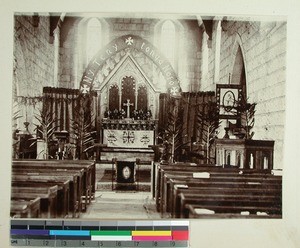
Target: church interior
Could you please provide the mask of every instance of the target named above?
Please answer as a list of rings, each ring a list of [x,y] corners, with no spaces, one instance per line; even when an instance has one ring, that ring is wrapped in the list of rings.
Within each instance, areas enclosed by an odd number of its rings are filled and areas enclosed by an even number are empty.
[[[53,13],[15,13],[14,21],[13,80],[13,97],[11,212],[12,218],[99,218],[103,219],[218,218],[282,218],[282,185],[285,123],[286,57],[287,23],[285,19],[230,16],[207,16],[187,14]]]

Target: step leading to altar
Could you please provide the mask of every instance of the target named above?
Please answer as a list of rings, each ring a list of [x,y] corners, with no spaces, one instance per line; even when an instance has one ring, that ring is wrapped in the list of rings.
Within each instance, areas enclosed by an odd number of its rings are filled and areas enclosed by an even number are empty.
[[[102,161],[96,163],[96,189],[102,191],[119,191],[123,189],[119,185],[117,181],[117,171],[116,162],[110,161],[106,161],[102,160]],[[134,168],[135,174],[135,182],[132,184],[124,185],[127,191],[129,190],[137,192],[151,192],[151,177],[153,165],[151,162],[145,162],[139,161],[139,164],[135,164],[135,170]]]
[[[143,163],[151,163],[154,159],[154,152],[152,149],[148,148],[140,149],[136,148],[123,148],[105,147],[107,148],[102,148],[100,154],[100,158],[97,158],[98,161],[108,162],[112,161],[113,158],[117,158],[117,160],[121,161],[136,161],[136,159],[138,159]]]

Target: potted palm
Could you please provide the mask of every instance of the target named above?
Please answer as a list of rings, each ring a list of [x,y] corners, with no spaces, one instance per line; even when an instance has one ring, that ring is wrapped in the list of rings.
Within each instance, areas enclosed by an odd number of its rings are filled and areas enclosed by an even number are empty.
[[[32,146],[36,144],[37,146],[37,158],[40,159],[48,159],[50,158],[49,151],[49,146],[50,144],[53,140],[53,135],[56,128],[55,124],[55,120],[52,116],[52,114],[45,108],[41,108],[43,109],[39,111],[39,114],[35,115],[35,118],[38,122],[38,124],[33,124],[37,127],[35,128],[36,132],[36,138],[33,139]]]
[[[204,147],[205,153],[205,157],[206,163],[210,163],[212,150],[212,146],[214,143],[214,141],[217,137],[218,133],[218,129],[220,125],[220,123],[217,104],[218,103],[210,101],[206,104],[206,109],[205,107],[203,111],[198,110],[196,115],[197,121],[197,127],[199,131],[198,134],[198,142]]]
[[[75,107],[74,116],[71,126],[71,136],[75,142],[76,150],[76,157],[79,159],[84,159],[89,158],[89,153],[93,150],[95,142],[95,136],[96,132],[93,123],[93,116],[91,115],[91,111],[89,111],[90,107],[90,98],[87,96],[78,96],[77,106]]]
[[[161,131],[158,138],[163,142],[160,146],[160,150],[162,154],[162,159],[168,161],[172,163],[179,160],[182,152],[182,148],[190,142],[185,143],[183,140],[183,135],[184,131],[183,124],[183,109],[180,103],[180,99],[170,98],[168,101],[169,110],[168,115],[168,120],[165,126]]]
[[[255,117],[254,117],[256,110],[255,111],[256,105],[256,103],[249,103],[247,99],[243,96],[240,101],[238,101],[236,109],[239,117],[237,121],[237,127],[234,131],[234,134],[238,136],[239,138],[248,139],[252,139],[254,135],[254,133],[252,130],[254,126],[255,122]]]

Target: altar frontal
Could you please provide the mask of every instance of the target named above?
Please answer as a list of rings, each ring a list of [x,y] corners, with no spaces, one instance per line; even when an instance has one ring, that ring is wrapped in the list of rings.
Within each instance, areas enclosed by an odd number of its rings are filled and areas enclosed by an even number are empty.
[[[153,145],[154,143],[154,131],[152,130],[103,130],[104,137],[103,138],[103,143],[108,145],[106,146],[111,147],[116,147],[123,148],[121,147],[132,148],[148,148],[149,145]]]

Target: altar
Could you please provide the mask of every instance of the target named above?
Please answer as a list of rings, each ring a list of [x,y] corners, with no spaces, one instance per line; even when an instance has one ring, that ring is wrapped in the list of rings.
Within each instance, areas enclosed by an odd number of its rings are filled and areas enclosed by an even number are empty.
[[[138,148],[136,149],[144,148],[148,149],[149,145],[154,145],[155,141],[154,136],[155,138],[155,130],[156,124],[155,120],[138,120],[126,119],[118,120],[104,119],[102,122],[102,126],[103,144],[107,145],[107,147],[122,148]]]
[[[96,158],[102,160],[110,160],[116,157],[120,160],[134,161],[138,158],[144,161],[153,161],[154,155],[153,150],[149,146],[155,145],[155,137],[156,133],[157,121],[155,120],[137,120],[130,118],[121,119],[117,119],[103,118],[101,125],[101,132],[103,148],[101,148],[101,158]]]
[[[152,162],[154,155],[153,151],[149,146],[155,145],[155,139],[158,121],[157,120],[157,101],[159,94],[155,91],[150,82],[146,80],[142,73],[129,60],[126,69],[131,68],[135,71],[134,75],[130,72],[124,76],[121,68],[116,72],[121,74],[117,77],[115,74],[103,87],[100,98],[102,107],[101,116],[105,117],[101,120],[100,143],[106,147],[101,148],[101,155],[99,159],[109,161],[114,158],[124,161],[134,161],[139,158],[144,162]]]

